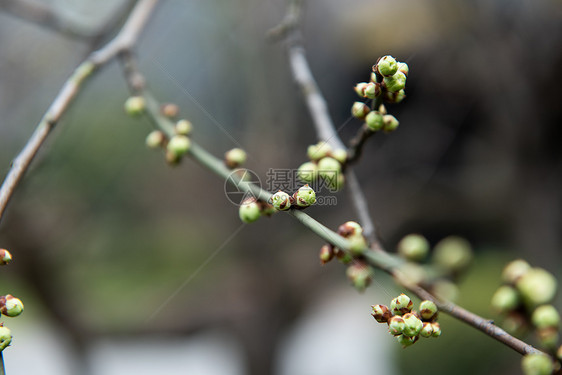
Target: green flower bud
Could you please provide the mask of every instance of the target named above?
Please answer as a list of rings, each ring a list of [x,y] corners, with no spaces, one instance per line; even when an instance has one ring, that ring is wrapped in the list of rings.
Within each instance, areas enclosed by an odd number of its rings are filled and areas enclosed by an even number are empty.
[[[295,202],[297,206],[303,207],[307,207],[313,205],[316,201],[316,195],[313,189],[307,184],[300,188],[295,193],[293,197]]]
[[[165,158],[167,163],[172,166],[175,166],[179,164],[181,160],[181,155],[178,155],[168,149],[167,149],[165,154]]]
[[[423,326],[423,322],[415,315],[412,313],[408,313],[404,315],[403,316],[403,317],[405,325],[403,330],[403,334],[407,336],[412,337],[416,336],[420,333]]]
[[[558,312],[554,306],[550,305],[543,305],[536,308],[532,314],[531,320],[534,325],[538,328],[548,328],[552,327],[557,328],[560,322],[560,316]]]
[[[517,290],[520,292],[522,299],[528,307],[532,307],[551,302],[556,293],[557,287],[557,281],[552,274],[541,268],[532,268],[517,280],[516,285]]]
[[[291,206],[291,196],[288,194],[282,191],[278,191],[278,192],[274,194],[271,198],[271,203],[276,210],[285,211],[283,210],[288,210]]]
[[[126,113],[131,116],[137,116],[143,113],[145,110],[146,105],[145,100],[142,96],[133,96],[128,98],[125,102],[124,107]]]
[[[397,267],[400,274],[399,280],[406,280],[412,284],[419,284],[427,280],[427,272],[422,265],[415,263],[407,262]]]
[[[436,305],[433,301],[427,300],[425,300],[420,303],[419,312],[421,318],[425,321],[431,321],[436,319],[438,314],[438,309]]]
[[[519,294],[514,288],[510,286],[506,285],[499,287],[492,297],[491,304],[494,310],[495,310],[499,313],[502,313],[513,310],[517,308],[520,302]]]
[[[392,315],[389,309],[386,305],[382,305],[381,304],[377,305],[373,305],[371,309],[373,310],[372,315],[378,323],[388,323],[390,318],[392,317]]]
[[[328,178],[328,182],[331,190],[329,191],[339,191],[344,187],[345,183],[345,177],[343,173],[339,172],[338,172],[330,176],[326,176],[326,173],[324,177],[324,178]]]
[[[437,280],[432,286],[432,293],[437,297],[442,300],[455,301],[458,297],[459,292],[458,288],[454,283],[447,280]]]
[[[531,267],[526,261],[521,259],[516,260],[512,261],[505,266],[502,272],[502,280],[507,283],[511,284],[515,284],[519,278],[525,274],[525,273],[531,269]]]
[[[337,149],[331,152],[331,157],[335,159],[341,164],[342,164],[346,163],[347,159],[347,151],[344,149]]]
[[[398,68],[397,61],[392,57],[393,56],[387,55],[379,59],[379,60],[374,68],[374,70],[378,72],[380,74],[385,77],[389,77],[394,75],[397,72]]]
[[[316,161],[321,159],[327,156],[332,151],[331,147],[328,143],[324,142],[320,142],[316,144],[308,146],[307,153],[308,158],[313,161]]]
[[[406,76],[408,76],[409,71],[409,67],[407,63],[399,62],[397,63],[398,69],[398,71],[403,73]]]
[[[166,139],[164,133],[158,130],[153,130],[155,131],[150,132],[146,138],[145,143],[148,148],[152,149],[156,149],[162,147]]]
[[[10,317],[15,317],[21,314],[24,310],[24,306],[21,300],[9,294],[8,295],[0,297],[0,312],[4,315]]]
[[[537,330],[537,336],[540,343],[542,347],[555,349],[559,339],[558,329],[554,327],[549,327],[545,328],[541,328]]]
[[[383,115],[386,115],[387,114],[387,110],[385,106],[383,105],[385,104],[381,104],[379,107],[378,112]]]
[[[332,260],[335,255],[334,247],[330,244],[326,244],[321,247],[319,255],[320,261],[322,265],[323,265]]]
[[[367,84],[367,85],[364,89],[364,96],[369,99],[374,99],[378,96],[380,95],[381,91],[380,84],[371,82]]]
[[[390,308],[393,314],[398,315],[402,315],[406,314],[410,312],[413,306],[413,303],[410,298],[406,295],[402,293],[391,301]]]
[[[323,157],[318,163],[318,170],[320,175],[327,172],[341,172],[341,166],[340,162],[335,159],[331,157]]]
[[[318,167],[316,163],[310,162],[305,162],[299,167],[297,171],[297,175],[298,179],[304,182],[308,183],[312,183],[317,179],[318,173]]]
[[[361,292],[371,283],[372,279],[372,268],[365,264],[357,262],[349,266],[346,271],[347,276],[357,290]]]
[[[179,108],[176,104],[170,103],[165,103],[160,106],[160,113],[164,116],[168,118],[175,118],[179,113]]]
[[[389,103],[398,103],[400,102],[406,97],[405,90],[401,90],[397,92],[395,92],[385,91],[384,98],[385,101]]]
[[[368,83],[366,82],[360,82],[362,83],[358,83],[354,88],[355,92],[361,97],[365,97],[365,88],[367,87]]]
[[[351,253],[355,255],[362,255],[366,250],[368,246],[366,240],[363,236],[364,235],[357,235],[355,236],[348,237],[348,239]]]
[[[225,153],[224,159],[225,163],[228,167],[232,169],[236,168],[245,163],[247,159],[247,155],[245,151],[239,148],[233,148]]]
[[[405,326],[404,319],[400,316],[393,316],[388,320],[389,328],[389,333],[395,336],[401,335]]]
[[[9,328],[2,326],[0,326],[0,352],[4,350],[5,348],[9,346],[12,340],[11,330]]]
[[[370,130],[374,132],[378,131],[382,129],[384,125],[383,115],[378,112],[374,111],[372,111],[365,117],[365,121],[367,126]]]
[[[4,249],[0,249],[0,265],[5,265],[9,263],[12,259],[12,255],[11,254],[8,250]]]
[[[185,119],[180,119],[175,125],[175,133],[179,135],[188,135],[192,132],[193,128],[193,126],[191,122]]]
[[[249,198],[242,203],[239,207],[239,216],[241,220],[245,223],[251,223],[259,219],[261,215],[261,211],[259,203],[257,202],[255,198]]]
[[[543,354],[535,353],[524,355],[521,363],[523,372],[526,375],[551,375],[554,370],[553,364],[551,359],[547,355]]]
[[[449,236],[438,243],[435,247],[433,255],[433,260],[437,265],[450,272],[458,272],[466,268],[470,263],[472,259],[472,250],[468,241],[462,238],[455,236]]]
[[[357,236],[362,236],[363,232],[363,230],[360,224],[356,222],[352,221],[347,221],[347,222],[343,224],[338,227],[337,233],[343,237],[346,238]]]
[[[404,89],[406,84],[406,77],[404,73],[400,72],[396,72],[393,76],[389,77],[385,77],[383,80],[383,84],[387,91],[394,92],[399,92],[399,91]]]
[[[507,317],[503,320],[502,324],[502,328],[506,331],[512,335],[520,335],[524,333],[526,329],[527,325],[527,318],[517,311],[510,311]]]
[[[411,337],[404,335],[399,335],[401,336],[397,336],[397,341],[401,344],[403,348],[405,348],[414,344],[418,339],[418,337],[417,336]]]
[[[370,76],[370,82],[377,83],[378,83],[377,80],[377,73],[373,72],[372,72]]]
[[[433,336],[433,327],[432,323],[428,322],[424,322],[422,328],[420,332],[420,336],[427,338]]]
[[[432,322],[431,325],[433,330],[432,337],[438,337],[441,335],[441,331],[440,324],[436,322]]]
[[[190,147],[191,143],[189,138],[183,135],[174,135],[169,141],[167,146],[167,150],[171,153],[179,157],[187,153]]]
[[[364,119],[367,114],[368,114],[370,110],[368,106],[365,104],[361,102],[354,102],[354,103],[351,110],[351,114],[355,117],[359,119]]]
[[[338,260],[341,263],[345,265],[346,265],[352,262],[353,261],[353,257],[347,252],[345,252],[338,248],[334,248],[335,254]]]
[[[397,248],[398,252],[404,259],[415,262],[419,262],[425,259],[429,251],[430,247],[429,243],[426,238],[421,235],[417,234],[411,234],[406,236],[398,243]]]
[[[384,132],[389,133],[396,130],[397,129],[399,125],[399,121],[393,116],[388,114],[383,116],[383,128]]]

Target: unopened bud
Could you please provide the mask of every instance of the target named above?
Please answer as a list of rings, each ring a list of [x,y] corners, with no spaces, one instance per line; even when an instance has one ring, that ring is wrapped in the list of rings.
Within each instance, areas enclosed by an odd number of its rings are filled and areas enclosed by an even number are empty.
[[[405,348],[412,345],[418,340],[418,336],[411,337],[404,335],[399,335],[401,336],[397,336],[397,341],[401,344],[403,348]]]
[[[424,321],[423,326],[420,332],[420,336],[428,338],[428,337],[432,337],[433,333],[433,327],[432,323],[428,322],[425,322]]]
[[[538,353],[533,353],[524,355],[521,363],[523,372],[526,375],[551,375],[554,369],[552,361],[547,355]]]
[[[553,327],[548,327],[546,328],[541,328],[536,330],[538,340],[540,341],[541,346],[554,349],[558,342],[559,338],[558,329]]]
[[[145,109],[146,105],[145,100],[142,96],[133,96],[128,98],[125,102],[124,107],[126,113],[132,116],[137,116],[143,113]]]
[[[407,63],[399,62],[397,63],[398,69],[398,71],[403,73],[406,76],[408,76],[409,71],[409,67]]]
[[[404,259],[415,262],[419,262],[425,259],[429,251],[430,247],[429,243],[426,238],[421,235],[417,234],[411,234],[406,236],[399,242],[397,246],[398,252]]]
[[[0,326],[0,352],[4,350],[5,348],[9,346],[12,340],[11,330],[9,328],[2,326]]]
[[[318,163],[318,170],[320,175],[330,173],[336,172],[340,172],[341,170],[341,166],[340,162],[335,159],[331,157],[323,157]]]
[[[366,251],[368,246],[365,237],[362,235],[358,235],[354,236],[348,237],[349,245],[349,249],[351,253],[357,256],[357,255],[361,255]]]
[[[169,141],[167,146],[167,150],[179,157],[187,153],[190,147],[191,143],[189,138],[183,135],[174,135]]]
[[[365,122],[367,126],[370,130],[375,132],[380,130],[383,128],[384,124],[383,115],[380,113],[375,111],[371,111],[365,118]]]
[[[170,103],[165,103],[160,106],[160,111],[162,115],[168,118],[175,118],[179,113],[179,108],[176,104]]]
[[[558,328],[560,321],[560,316],[558,312],[554,306],[549,304],[537,307],[532,314],[532,322],[538,329],[545,328]]]
[[[406,313],[408,314],[403,315],[403,317],[405,324],[403,332],[404,335],[411,337],[417,336],[420,332],[423,326],[423,322],[415,315],[412,313]]]
[[[228,167],[232,169],[236,168],[245,163],[247,159],[247,155],[245,151],[239,148],[233,148],[225,153],[224,159],[225,163]]]
[[[360,119],[364,119],[367,114],[368,114],[370,110],[368,106],[364,103],[360,102],[354,102],[354,103],[351,110],[351,114],[356,118]]]
[[[242,203],[239,208],[239,216],[241,220],[245,223],[251,223],[259,219],[261,215],[261,211],[259,203],[257,202],[255,198],[249,198]]]
[[[433,301],[427,300],[425,300],[420,303],[419,312],[421,318],[425,321],[430,321],[435,320],[438,314],[438,309],[436,305]]]
[[[359,263],[354,263],[347,268],[346,274],[348,278],[352,283],[357,290],[361,292],[371,283],[372,277],[372,270],[367,264]]]
[[[320,142],[316,144],[308,146],[307,151],[307,155],[310,160],[315,161],[319,160],[325,157],[329,154],[331,153],[332,149],[330,145],[328,143],[324,142]]]
[[[297,206],[303,207],[307,207],[313,205],[316,201],[316,195],[313,189],[307,184],[300,188],[294,193],[293,197],[295,202]]]
[[[323,265],[332,260],[335,255],[334,248],[331,244],[326,244],[321,247],[319,255],[320,261],[322,265]]]
[[[344,149],[337,149],[331,152],[331,157],[337,160],[340,164],[344,164],[347,160],[347,151]]]
[[[282,191],[278,191],[278,192],[274,194],[271,198],[271,203],[276,210],[285,211],[283,210],[288,210],[291,206],[291,196],[288,194]]]
[[[494,310],[495,310],[499,313],[502,313],[513,310],[517,308],[520,302],[519,293],[512,287],[507,285],[503,285],[498,288],[492,297],[491,304]]]
[[[304,182],[308,183],[312,183],[317,179],[318,173],[318,167],[316,163],[310,162],[305,162],[299,167],[297,171],[297,175],[298,179]]]
[[[165,136],[164,133],[158,130],[153,130],[155,131],[150,132],[146,138],[145,143],[147,147],[151,149],[155,149],[159,148],[163,146],[165,140]]]
[[[384,132],[389,133],[394,131],[398,128],[399,124],[399,121],[393,116],[388,114],[383,116],[383,128]]]
[[[403,89],[397,92],[385,91],[384,98],[385,101],[389,103],[393,103],[393,104],[401,102],[406,96],[405,92]]]
[[[378,323],[388,323],[389,319],[393,316],[392,315],[389,309],[386,305],[382,305],[381,304],[377,305],[373,305],[371,309],[373,310],[372,315]]]
[[[365,97],[365,88],[367,87],[368,83],[366,82],[360,82],[362,83],[358,83],[354,88],[354,91],[361,97]]]
[[[348,221],[338,227],[337,233],[343,237],[346,238],[363,234],[363,229],[360,224],[354,221]]]
[[[532,268],[529,263],[524,260],[520,259],[516,259],[507,264],[504,268],[502,272],[502,280],[507,283],[511,284],[515,284],[519,278],[523,276],[523,275]]]
[[[180,119],[175,125],[175,130],[176,134],[183,135],[188,135],[192,132],[193,128],[193,126],[191,122],[185,119]]]
[[[5,265],[9,263],[12,259],[12,255],[11,254],[8,250],[4,249],[0,249],[0,265]]]
[[[389,333],[395,336],[401,335],[404,329],[405,324],[403,318],[400,316],[393,316],[388,320],[389,328]]]
[[[556,294],[557,286],[557,281],[553,275],[547,271],[541,268],[532,268],[517,280],[516,285],[517,290],[519,291],[523,300],[527,306],[532,307],[544,304],[550,303]]]
[[[10,317],[15,317],[21,314],[24,310],[24,306],[21,300],[9,294],[8,295],[0,297],[0,312],[4,315]]]
[[[446,280],[437,280],[432,286],[432,293],[437,297],[442,300],[454,301],[458,298],[459,292],[458,288],[453,282]]]
[[[432,337],[438,337],[441,335],[441,331],[440,324],[436,322],[432,322],[431,325],[433,330]]]
[[[379,83],[375,83],[372,82],[368,83],[364,90],[364,96],[369,99],[374,99],[378,96],[379,96],[381,92],[381,88]]]
[[[410,312],[413,306],[413,303],[410,298],[406,295],[402,293],[391,301],[390,308],[393,314],[398,315],[403,315]]]
[[[433,255],[433,261],[439,266],[448,271],[453,273],[458,272],[466,268],[472,260],[472,250],[469,242],[463,238],[455,236],[450,236],[440,241],[435,247]]]
[[[376,65],[372,68],[383,76],[388,77],[393,76],[397,72],[398,68],[397,62],[391,55],[387,55],[380,58]]]
[[[404,89],[406,84],[406,76],[401,72],[396,72],[393,76],[389,77],[385,77],[383,80],[383,86],[385,87],[387,91],[394,92],[399,92],[399,91]]]

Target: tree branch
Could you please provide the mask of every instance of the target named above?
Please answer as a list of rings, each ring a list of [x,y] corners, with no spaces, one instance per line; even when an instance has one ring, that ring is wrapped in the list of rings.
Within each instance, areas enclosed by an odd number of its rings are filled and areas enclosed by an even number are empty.
[[[117,36],[106,45],[100,49],[91,53],[89,57],[79,65],[64,85],[44,115],[31,136],[22,150],[13,161],[12,165],[0,189],[0,222],[11,197],[34,157],[45,140],[78,94],[85,80],[97,70],[123,51],[133,47],[154,8],[158,0],[140,0],[133,9],[127,20]]]

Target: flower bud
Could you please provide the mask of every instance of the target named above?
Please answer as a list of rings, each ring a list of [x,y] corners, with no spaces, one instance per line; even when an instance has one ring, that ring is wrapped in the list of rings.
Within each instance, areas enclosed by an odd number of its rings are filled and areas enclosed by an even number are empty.
[[[389,319],[393,316],[392,315],[389,309],[386,305],[378,304],[380,305],[374,305],[373,304],[372,309],[373,310],[372,315],[378,323],[388,323]]]
[[[423,326],[423,322],[415,315],[412,313],[406,313],[403,317],[405,325],[403,330],[403,334],[407,336],[412,337],[417,336],[420,332]]]
[[[341,170],[341,166],[340,162],[335,159],[331,157],[325,157],[318,161],[318,170],[320,175],[321,175],[326,172],[340,172]]]
[[[402,101],[406,96],[405,92],[402,88],[402,90],[395,92],[385,91],[384,98],[385,101],[389,103],[398,103]]]
[[[362,235],[363,234],[363,230],[360,224],[356,222],[352,221],[349,221],[339,226],[337,232],[338,234],[345,238]]]
[[[413,285],[418,285],[422,283],[428,279],[426,270],[422,265],[415,263],[407,262],[400,265],[396,268],[400,273],[399,275],[395,275],[395,278],[400,282],[399,280],[403,280]]]
[[[518,336],[522,334],[526,331],[527,325],[527,317],[523,316],[521,312],[517,311],[510,311],[507,316],[502,323],[502,327],[504,330],[512,335],[516,335]]]
[[[372,269],[366,264],[357,262],[349,266],[346,271],[347,276],[357,290],[361,292],[371,283],[372,277]]]
[[[307,155],[309,159],[313,161],[317,161],[325,157],[329,154],[330,154],[332,150],[330,145],[327,143],[322,141],[318,143],[317,144],[308,146],[307,151]]]
[[[225,153],[224,159],[226,166],[232,169],[236,168],[245,163],[247,159],[247,155],[245,151],[239,148],[233,148]]]
[[[548,348],[552,348],[552,349],[556,348],[559,338],[558,329],[553,327],[549,327],[545,328],[541,328],[536,331],[538,339],[542,347]]]
[[[156,149],[162,147],[166,139],[164,133],[158,130],[154,130],[147,135],[145,142],[146,146],[151,149]]]
[[[377,83],[378,83],[377,80],[378,79],[377,74],[376,72],[372,72],[370,76],[370,82]],[[375,66],[372,67],[375,68]]]
[[[385,104],[381,104],[378,109],[378,112],[383,115],[386,115],[387,114],[387,110],[385,106],[383,105]]]
[[[531,320],[534,325],[539,329],[544,328],[558,328],[560,321],[560,316],[558,312],[554,306],[550,305],[543,305],[536,308],[532,314]]]
[[[15,317],[21,314],[24,310],[24,306],[21,300],[9,294],[8,295],[0,297],[0,312],[4,315],[10,317]]]
[[[395,336],[401,335],[405,326],[404,319],[400,316],[393,316],[388,320],[389,328],[389,333]]]
[[[406,76],[401,72],[396,72],[393,76],[389,77],[385,77],[383,80],[383,86],[385,87],[387,91],[394,92],[399,92],[399,91],[404,89],[406,84]]]
[[[303,207],[307,207],[313,205],[316,201],[316,195],[313,189],[307,184],[300,188],[295,192],[293,197],[295,202],[297,206]]]
[[[432,337],[438,337],[441,335],[441,331],[440,324],[436,322],[432,322],[431,325],[433,330]]]
[[[374,132],[378,131],[382,129],[384,125],[383,115],[378,112],[374,111],[370,111],[365,118],[365,121],[367,126],[370,130]]]
[[[345,252],[338,248],[334,248],[335,254],[339,262],[345,265],[349,264],[350,263],[353,261],[353,257],[347,252]]]
[[[450,236],[440,241],[435,247],[433,255],[433,261],[439,266],[448,271],[453,273],[458,272],[466,268],[470,263],[472,259],[472,250],[468,241],[460,237],[454,236]]]
[[[415,262],[419,262],[425,259],[429,251],[430,247],[429,243],[426,238],[421,235],[417,234],[411,234],[406,236],[399,242],[397,246],[398,252],[400,256],[407,260]]]
[[[505,285],[499,287],[496,291],[492,297],[491,304],[494,310],[495,310],[499,313],[502,313],[513,310],[517,308],[520,302],[519,294],[514,288],[510,286]]]
[[[322,265],[323,265],[332,260],[335,255],[334,247],[330,244],[326,244],[321,247],[319,255],[320,261]]]
[[[357,235],[349,237],[348,236],[349,245],[349,249],[353,255],[361,255],[366,251],[368,246],[365,237],[362,235]]]
[[[273,195],[270,199],[271,199],[271,203],[276,210],[285,211],[283,210],[288,210],[291,206],[291,196],[283,191],[279,191]]]
[[[388,114],[383,116],[383,128],[384,132],[389,133],[397,129],[399,125],[399,121],[393,116]]]
[[[308,183],[312,183],[317,179],[318,173],[318,167],[316,163],[310,162],[305,162],[299,167],[297,171],[297,175],[298,179],[304,182]]]
[[[9,346],[12,340],[11,330],[9,328],[2,326],[0,326],[0,352],[2,352],[5,348]]]
[[[433,336],[433,327],[432,323],[428,322],[424,322],[422,328],[420,332],[420,336],[427,338]]]
[[[177,121],[175,125],[175,133],[181,135],[188,135],[192,132],[193,128],[193,126],[191,122],[185,119],[180,119],[182,120]]]
[[[145,100],[142,96],[134,96],[130,97],[125,101],[124,108],[127,114],[131,116],[137,116],[143,113],[145,110],[146,105]]]
[[[371,82],[367,84],[367,85],[364,89],[364,96],[369,99],[374,99],[378,96],[380,95],[381,91],[380,83],[375,83]]]
[[[341,190],[345,184],[345,176],[343,173],[339,172],[335,172],[331,174],[333,175],[328,177],[328,181],[329,187],[331,192],[336,192]],[[323,177],[326,178],[326,175]]]
[[[397,62],[391,55],[382,56],[378,61],[376,65],[373,69],[383,76],[388,77],[393,76],[397,72],[398,68]]]
[[[174,135],[169,141],[167,146],[167,150],[173,154],[179,157],[187,153],[190,147],[191,143],[189,138],[183,135]]]
[[[517,280],[516,285],[517,290],[520,292],[522,299],[528,307],[532,307],[551,302],[555,295],[557,288],[557,281],[553,275],[547,271],[541,268],[532,268]]]
[[[365,97],[365,88],[367,87],[368,83],[366,82],[360,82],[362,83],[358,83],[354,88],[355,92],[361,97]]]
[[[255,198],[249,198],[243,202],[239,207],[239,216],[241,220],[245,223],[251,223],[259,219],[261,215],[261,211],[259,203],[257,202]]]
[[[160,113],[164,116],[168,118],[175,118],[179,113],[179,108],[176,104],[170,103],[165,103],[160,106]]]
[[[432,293],[437,297],[442,300],[454,301],[458,298],[459,292],[458,288],[453,282],[446,280],[437,280],[432,286]]]
[[[165,154],[165,158],[167,163],[172,166],[175,166],[179,164],[181,160],[181,155],[178,155],[168,149],[167,149]]]
[[[364,103],[360,102],[354,102],[354,103],[351,110],[351,114],[356,118],[360,119],[364,119],[367,114],[368,114],[370,110],[368,106]]]
[[[331,157],[335,159],[341,164],[342,164],[346,163],[347,159],[347,151],[344,149],[337,149],[331,152]]]
[[[410,312],[413,306],[413,303],[410,298],[406,295],[402,293],[391,301],[390,308],[393,314],[398,315],[402,315],[406,314]]]
[[[418,339],[418,337],[417,336],[411,337],[404,335],[399,335],[401,336],[397,336],[397,341],[401,344],[403,348],[405,348],[414,344]]]
[[[531,269],[531,267],[525,260],[519,259],[515,259],[517,260],[512,261],[505,266],[502,272],[502,280],[507,283],[511,284],[515,284],[519,278],[525,274],[525,273]]]
[[[409,67],[407,63],[399,62],[397,63],[398,69],[398,71],[401,72],[407,77],[409,72]]]
[[[425,321],[431,321],[436,319],[438,314],[438,309],[436,305],[433,301],[427,300],[425,300],[420,303],[419,312],[420,317]]]
[[[0,265],[6,265],[12,260],[12,256],[11,254],[8,250],[4,249],[0,249]]]
[[[523,372],[526,375],[551,375],[554,369],[552,361],[547,355],[538,353],[532,353],[524,355],[521,363]]]

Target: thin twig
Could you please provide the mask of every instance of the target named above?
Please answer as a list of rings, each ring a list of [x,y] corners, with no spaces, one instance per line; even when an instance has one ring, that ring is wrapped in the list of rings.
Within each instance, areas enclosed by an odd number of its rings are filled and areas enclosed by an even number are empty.
[[[347,151],[347,155],[346,166],[355,162],[360,158],[364,145],[368,138],[369,138],[375,133],[367,128],[365,123],[359,130],[355,137],[350,141],[350,145]]]
[[[0,189],[0,222],[2,218],[7,205],[17,186],[40,147],[78,94],[84,81],[98,69],[108,62],[121,52],[132,48],[136,42],[158,0],[140,0],[133,9],[127,20],[117,36],[102,48],[90,54],[88,58],[79,65],[64,85],[44,115],[31,136],[22,150],[13,161],[12,165]]]

